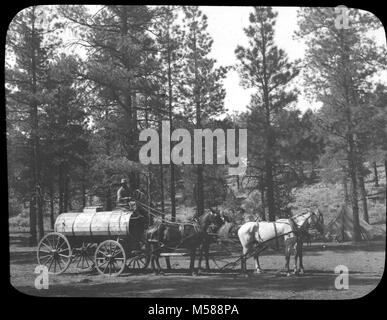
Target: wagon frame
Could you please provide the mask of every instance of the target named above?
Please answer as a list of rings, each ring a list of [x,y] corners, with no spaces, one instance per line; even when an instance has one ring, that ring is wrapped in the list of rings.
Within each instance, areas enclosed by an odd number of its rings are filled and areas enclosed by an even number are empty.
[[[49,273],[57,275],[63,273],[72,265],[79,271],[95,269],[101,274],[112,276],[118,276],[127,268],[134,270],[144,269],[149,265],[150,259],[149,247],[144,238],[144,221],[138,216],[133,219],[140,218],[141,223],[129,223],[136,208],[132,205],[133,210],[119,209],[118,210],[104,213],[111,216],[116,213],[121,228],[122,215],[128,222],[126,226],[122,231],[117,231],[117,225],[115,232],[111,232],[110,227],[110,221],[104,227],[93,234],[92,229],[91,222],[88,230],[81,232],[78,230],[74,230],[75,219],[91,213],[91,220],[100,213],[100,207],[85,208],[82,213],[73,213],[75,217],[70,230],[68,226],[62,226],[60,219],[64,219],[66,214],[59,215],[56,221],[54,231],[45,235],[38,244],[37,253],[37,258],[38,264],[47,266]]]

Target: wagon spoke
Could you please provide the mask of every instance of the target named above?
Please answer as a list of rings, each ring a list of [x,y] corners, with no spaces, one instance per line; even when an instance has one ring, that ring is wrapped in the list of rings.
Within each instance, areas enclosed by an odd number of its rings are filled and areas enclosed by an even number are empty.
[[[49,258],[44,262],[45,261],[40,261],[43,262],[44,265],[47,265],[49,262],[50,261],[54,258],[53,257],[51,254],[50,256],[46,256],[42,258],[44,259]]]
[[[46,257],[52,255],[52,253],[50,252],[39,250],[39,253],[43,256],[40,258]]]
[[[52,257],[52,254],[50,253],[48,253],[40,257],[40,259],[44,259]]]
[[[105,273],[107,268],[108,268],[109,264],[110,264],[108,260],[107,262],[108,262],[106,266],[103,271],[103,273]]]
[[[53,243],[52,247],[55,248],[56,247],[55,240],[55,236],[52,236],[53,240],[52,238],[53,242]]]
[[[52,249],[52,247],[49,247],[46,243],[42,242],[42,246],[43,244],[50,252]]]
[[[86,262],[87,266],[88,269],[90,266],[88,261],[86,257],[84,257],[84,261]]]
[[[117,256],[122,252],[118,251],[116,254],[112,254],[112,256],[113,258]]]
[[[57,250],[61,249],[66,242],[64,240],[60,246],[56,248]]]
[[[62,268],[61,261],[61,257],[58,257],[57,261],[58,259],[58,266],[61,270]]]
[[[94,263],[94,260],[90,257],[88,255],[87,259],[90,261],[91,265],[95,264]]]

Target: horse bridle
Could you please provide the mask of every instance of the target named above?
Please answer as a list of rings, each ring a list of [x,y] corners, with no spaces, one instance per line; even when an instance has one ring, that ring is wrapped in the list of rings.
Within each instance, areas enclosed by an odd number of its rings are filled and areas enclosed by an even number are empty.
[[[311,210],[311,215],[307,218],[306,218],[305,222],[312,218],[312,217],[314,214],[317,218],[317,223],[319,223],[323,224],[324,223],[323,216],[320,211],[317,212],[319,212],[318,216],[314,211]],[[289,218],[290,224],[295,233],[297,233],[301,231],[303,226],[298,227],[294,220],[295,217],[291,217]],[[314,224],[309,226],[311,226],[311,228],[315,228],[315,223]],[[297,217],[301,215],[302,214],[295,216]]]

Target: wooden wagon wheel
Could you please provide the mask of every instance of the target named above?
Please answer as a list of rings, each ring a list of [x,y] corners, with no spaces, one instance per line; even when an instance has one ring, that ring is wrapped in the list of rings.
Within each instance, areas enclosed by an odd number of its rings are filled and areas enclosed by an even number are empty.
[[[146,242],[140,241],[140,245],[138,249],[130,252],[130,256],[127,263],[127,267],[132,270],[141,270],[147,268],[150,262],[150,250],[149,246]]]
[[[48,234],[43,237],[39,243],[37,251],[37,260],[39,265],[43,265],[47,266],[50,274],[60,274],[66,271],[69,266],[71,262],[72,252],[69,242],[65,236],[57,232],[53,232]]]
[[[94,259],[96,268],[100,274],[112,276],[117,276],[121,274],[125,268],[126,264],[126,254],[122,245],[118,242],[114,240],[106,240],[98,245],[96,250]]]
[[[73,248],[73,252],[74,254],[72,259],[72,263],[75,267],[75,268],[80,270],[83,271],[92,269],[95,267],[94,256],[94,247],[93,249],[94,244],[82,242],[82,246],[75,248]]]

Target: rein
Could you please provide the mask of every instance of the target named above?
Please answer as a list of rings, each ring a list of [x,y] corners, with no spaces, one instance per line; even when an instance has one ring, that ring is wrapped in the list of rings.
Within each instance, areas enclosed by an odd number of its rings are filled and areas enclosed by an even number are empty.
[[[149,213],[152,217],[159,218],[160,218],[160,215],[164,215],[165,214],[161,211],[151,207],[137,200],[136,199],[136,203],[137,203],[144,208],[147,209],[154,211],[156,213],[149,212]],[[179,222],[173,221],[163,218],[161,220],[162,223],[174,225],[190,225],[196,228],[198,226],[198,222],[194,223],[190,222]]]

